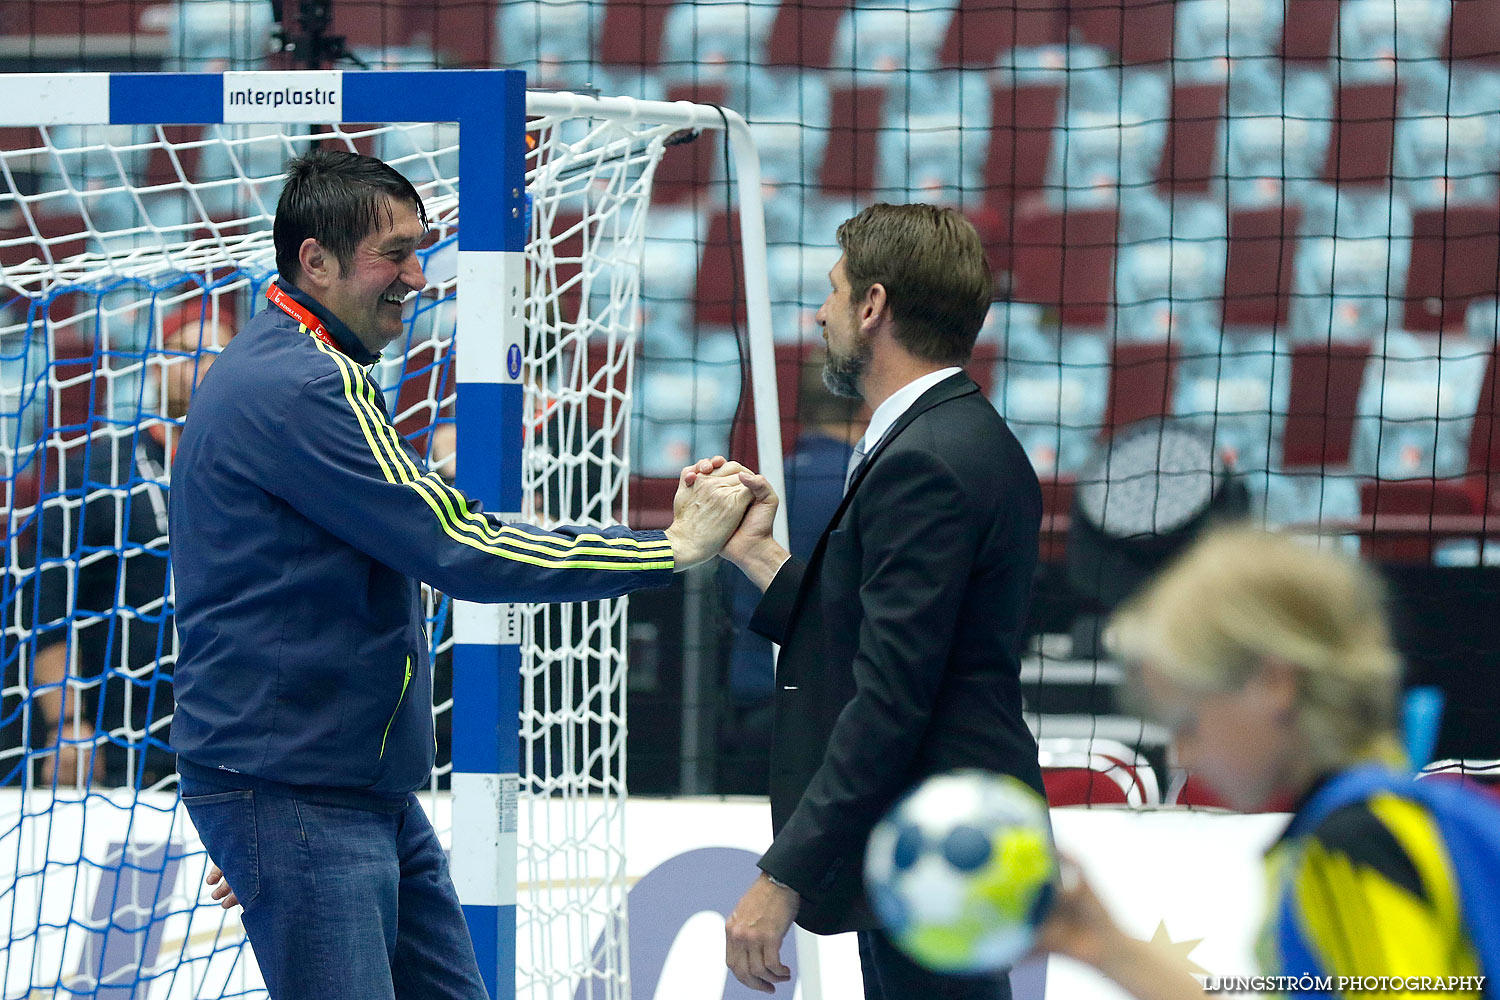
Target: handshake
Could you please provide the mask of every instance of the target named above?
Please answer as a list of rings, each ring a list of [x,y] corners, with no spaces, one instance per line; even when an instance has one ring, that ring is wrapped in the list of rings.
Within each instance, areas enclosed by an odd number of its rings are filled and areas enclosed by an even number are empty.
[[[673,521],[665,532],[672,545],[676,569],[683,570],[721,554],[747,574],[763,591],[789,554],[772,537],[772,527],[779,499],[765,478],[717,455],[682,470],[673,505]]]

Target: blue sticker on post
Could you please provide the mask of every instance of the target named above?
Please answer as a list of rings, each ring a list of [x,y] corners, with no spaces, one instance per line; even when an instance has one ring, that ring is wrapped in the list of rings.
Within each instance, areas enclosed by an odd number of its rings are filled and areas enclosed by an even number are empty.
[[[513,344],[508,348],[507,355],[507,371],[510,378],[515,379],[519,378],[522,364],[522,355],[520,345]]]

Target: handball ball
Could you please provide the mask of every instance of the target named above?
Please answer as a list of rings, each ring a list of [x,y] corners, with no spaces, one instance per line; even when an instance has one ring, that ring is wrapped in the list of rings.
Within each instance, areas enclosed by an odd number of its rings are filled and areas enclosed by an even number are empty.
[[[938,972],[971,973],[999,971],[1012,965],[1031,948],[1036,929],[1051,906],[1057,872],[1046,803],[1035,791],[1013,776],[966,770],[929,778],[895,806],[873,829],[866,854],[865,881],[871,903],[890,937],[916,962]]]

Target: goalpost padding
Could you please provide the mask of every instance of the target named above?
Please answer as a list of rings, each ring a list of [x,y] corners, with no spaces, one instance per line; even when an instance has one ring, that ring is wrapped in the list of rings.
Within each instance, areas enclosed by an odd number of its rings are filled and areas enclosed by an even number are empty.
[[[536,520],[606,521],[625,510],[625,472],[620,450],[574,469],[539,471],[524,460],[523,443],[571,432],[528,414],[540,395],[586,429],[589,408],[604,398],[604,419],[628,435],[628,389],[639,279],[612,287],[596,310],[587,303],[600,289],[580,288],[574,260],[559,261],[559,239],[572,235],[585,245],[627,245],[641,233],[605,233],[606,225],[641,227],[652,170],[667,135],[677,127],[730,129],[741,197],[752,369],[762,467],[779,487],[781,469],[757,162],[743,122],[735,114],[702,107],[524,93],[521,75],[490,70],[435,73],[76,74],[8,76],[0,125],[55,126],[371,121],[456,122],[458,174],[469,179],[457,252],[451,235],[428,255],[428,267],[442,254],[465,290],[455,308],[464,346],[423,374],[434,384],[421,404],[431,421],[443,410],[443,364],[457,358],[459,486],[489,509]],[[592,978],[596,935],[612,956],[598,993],[628,996],[623,970],[623,859],[605,855],[600,873],[571,857],[551,857],[602,825],[608,838],[623,835],[623,600],[581,609],[453,606],[453,868],[488,984],[497,996],[511,995],[517,963],[516,858],[520,800],[532,796],[528,819],[537,851],[527,861],[537,911],[527,921],[531,993],[569,996],[578,980]],[[249,280],[261,292],[268,273],[262,217],[220,229],[207,217],[211,238],[189,242],[192,226],[125,233],[147,249],[63,258],[64,242],[39,239],[42,263],[0,271],[0,285],[30,293],[50,282],[70,282],[103,298],[101,281],[122,271],[210,269],[202,289],[216,291],[214,269],[250,246],[262,261]],[[554,172],[548,183],[602,183],[586,169],[631,164],[610,173],[608,187],[636,184],[634,209],[553,234],[555,204],[525,197],[526,176],[545,174],[554,157],[576,157],[585,167]],[[567,697],[618,698],[618,716],[594,735],[588,722],[560,725],[548,715],[555,686]],[[553,922],[584,939],[581,958],[567,968],[547,969]],[[551,676],[569,656],[548,648],[557,636],[572,644],[573,657],[598,661],[599,677]],[[456,182],[447,189],[419,185],[442,226],[457,219]],[[584,364],[580,388],[577,354],[601,334],[609,346],[599,372]],[[555,802],[592,797],[603,800],[602,812],[587,804],[554,829]],[[603,502],[571,502],[578,479],[606,485]],[[147,793],[127,804],[132,829],[141,806],[176,812]],[[600,755],[620,757],[615,771],[596,781],[591,774]],[[82,798],[86,811],[122,795],[89,790]],[[585,887],[557,905],[552,884],[576,882]],[[548,769],[555,758],[583,770],[559,780]],[[527,332],[558,328],[552,344],[528,344]],[[327,136],[352,146],[370,133],[352,129]],[[585,303],[565,317],[557,301],[566,292]],[[562,340],[575,346],[571,373],[563,372]],[[44,843],[40,876],[60,862]],[[150,309],[171,299],[165,289],[150,287]],[[600,632],[616,636],[608,650],[592,650]],[[116,162],[139,148],[109,149]],[[524,128],[540,138],[528,155]],[[218,320],[216,296],[203,320]],[[163,141],[175,164],[183,150]],[[614,883],[596,894],[589,883]]]

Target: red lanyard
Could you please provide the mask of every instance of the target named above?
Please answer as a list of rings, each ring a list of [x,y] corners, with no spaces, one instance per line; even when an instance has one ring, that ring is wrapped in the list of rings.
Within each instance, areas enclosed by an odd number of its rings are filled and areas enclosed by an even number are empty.
[[[304,326],[316,337],[331,348],[339,349],[323,323],[312,313],[280,289],[277,283],[273,282],[267,285],[266,296],[271,303]]]

